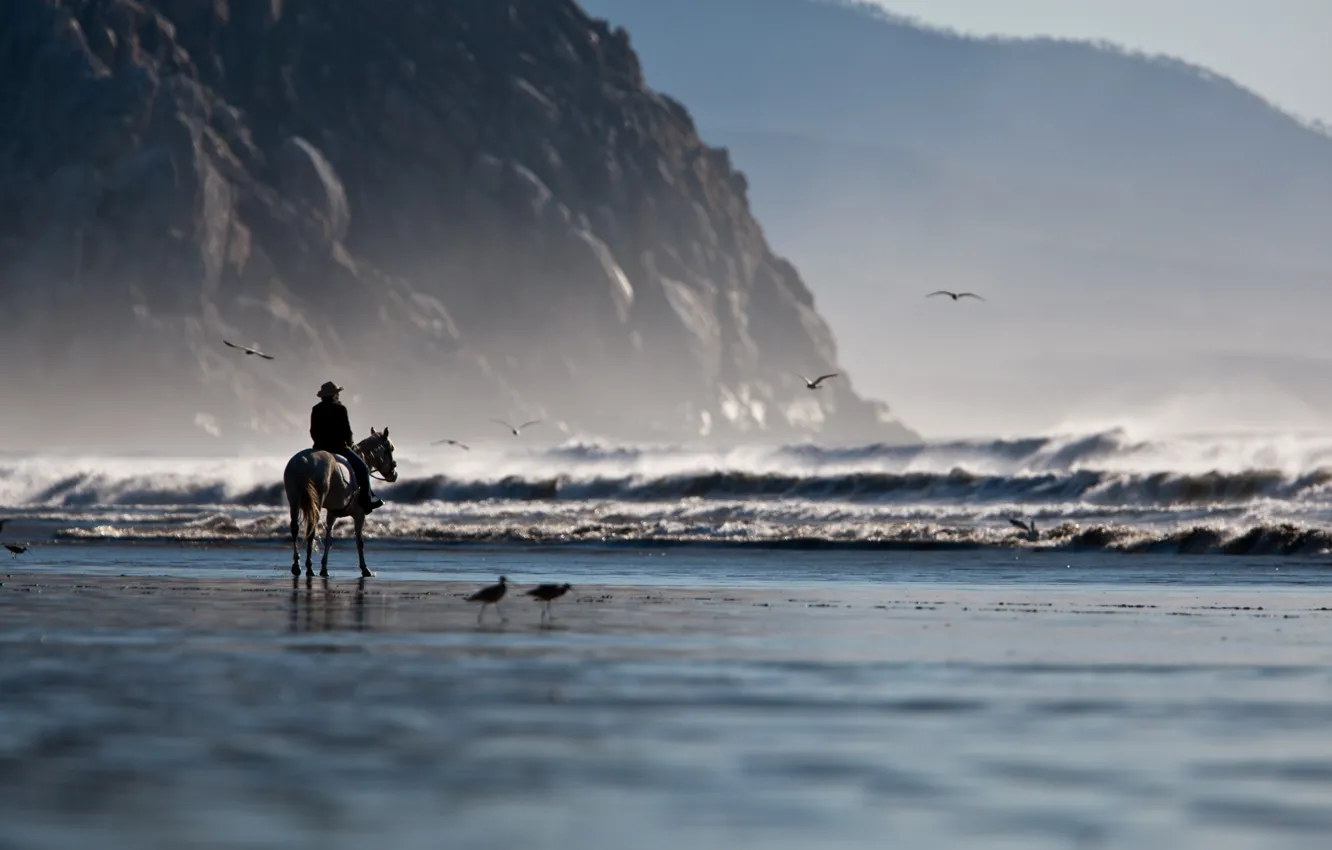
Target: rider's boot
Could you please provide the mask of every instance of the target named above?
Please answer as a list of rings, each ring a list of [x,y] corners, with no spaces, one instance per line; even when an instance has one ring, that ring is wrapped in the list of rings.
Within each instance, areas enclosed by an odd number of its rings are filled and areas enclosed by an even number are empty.
[[[364,514],[368,514],[384,505],[382,500],[373,496],[367,488],[361,492],[360,501]]]

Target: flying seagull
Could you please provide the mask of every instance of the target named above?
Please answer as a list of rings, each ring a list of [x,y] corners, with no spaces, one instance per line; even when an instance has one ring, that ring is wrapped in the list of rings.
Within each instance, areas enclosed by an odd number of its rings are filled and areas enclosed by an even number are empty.
[[[977,294],[970,292],[955,293],[947,290],[939,290],[929,294],[925,297],[931,297],[939,295],[945,295],[950,297],[953,301],[957,301],[961,298],[972,298],[984,301],[985,299]]]
[[[29,547],[16,544],[4,544],[4,548],[11,552],[15,559],[18,555],[26,553]]]
[[[570,584],[566,583],[561,585],[557,584],[542,584],[526,592],[525,595],[532,597],[543,604],[542,618],[544,619],[550,616],[550,608],[553,601],[568,592],[571,588]]]
[[[223,341],[226,346],[243,351],[248,355],[254,355],[267,360],[271,360],[275,359],[274,357],[263,353],[255,349],[248,347],[234,344],[224,339]]]
[[[1025,532],[1027,540],[1034,541],[1039,539],[1039,533],[1034,519],[1029,521],[1030,522],[1015,518],[1009,518],[1009,523]]]
[[[521,430],[533,425],[538,424],[543,420],[535,420],[526,422],[516,427],[503,420],[491,419],[490,421],[500,424],[509,429],[514,436],[519,436]]]
[[[812,380],[799,373],[794,373],[804,381],[807,388],[811,390],[818,390],[823,381],[839,376],[840,373],[833,373],[820,376]]]
[[[443,439],[432,443],[431,445],[442,445],[444,444],[456,446],[464,450],[470,451],[470,447],[456,440],[450,439]]]
[[[498,606],[500,602],[504,597],[507,591],[507,577],[501,576],[498,583],[484,588],[469,596],[467,602],[481,602],[481,607],[478,616],[478,623],[482,621],[487,605],[495,605],[502,621],[505,619]]]

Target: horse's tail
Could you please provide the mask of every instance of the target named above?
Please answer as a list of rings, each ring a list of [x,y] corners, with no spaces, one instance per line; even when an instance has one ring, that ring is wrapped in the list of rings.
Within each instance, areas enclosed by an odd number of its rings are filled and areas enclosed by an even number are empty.
[[[315,483],[312,479],[306,483],[300,507],[306,530],[306,539],[310,540],[317,537],[321,498]]]

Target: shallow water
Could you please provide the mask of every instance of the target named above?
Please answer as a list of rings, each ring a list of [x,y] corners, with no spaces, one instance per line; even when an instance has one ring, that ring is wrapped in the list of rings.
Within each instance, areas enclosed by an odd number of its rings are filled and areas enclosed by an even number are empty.
[[[1332,828],[1332,595],[1324,592],[1326,569],[1311,559],[1167,557],[1033,553],[774,552],[696,549],[370,547],[380,578],[357,583],[350,548],[333,550],[331,582],[290,580],[281,546],[203,547],[43,545],[0,582],[0,847],[429,847],[922,847],[1323,848]],[[577,586],[546,629],[528,600],[506,601],[508,622],[481,625],[460,595],[502,573],[518,584],[566,578]]]

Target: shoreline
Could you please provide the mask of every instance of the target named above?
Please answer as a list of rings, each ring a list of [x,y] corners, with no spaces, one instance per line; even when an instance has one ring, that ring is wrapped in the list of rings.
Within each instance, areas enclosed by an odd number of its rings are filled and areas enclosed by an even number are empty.
[[[1332,595],[1286,588],[997,586],[965,587],[912,585],[802,587],[577,585],[554,605],[552,622],[541,621],[539,604],[522,593],[534,583],[511,580],[501,619],[492,608],[478,625],[479,608],[465,599],[484,583],[370,578],[198,578],[35,573],[12,570],[0,578],[0,641],[57,640],[63,634],[82,640],[173,632],[185,636],[272,636],[341,633],[354,643],[357,632],[371,642],[393,637],[426,648],[435,637],[499,634],[515,639],[525,635],[640,642],[670,656],[689,643],[723,654],[734,651],[814,660],[885,652],[898,660],[997,663],[1023,659],[1030,662],[1151,665],[1326,664],[1332,659]]]

